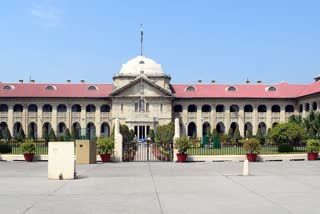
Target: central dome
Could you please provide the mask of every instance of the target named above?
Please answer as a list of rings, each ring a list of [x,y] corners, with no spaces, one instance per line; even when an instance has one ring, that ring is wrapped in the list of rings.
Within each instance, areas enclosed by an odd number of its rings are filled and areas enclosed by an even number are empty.
[[[142,74],[149,75],[162,75],[164,74],[162,70],[161,65],[150,59],[144,56],[138,56],[130,60],[125,64],[123,64],[121,70],[120,69],[120,74],[131,75],[138,75],[144,73]]]

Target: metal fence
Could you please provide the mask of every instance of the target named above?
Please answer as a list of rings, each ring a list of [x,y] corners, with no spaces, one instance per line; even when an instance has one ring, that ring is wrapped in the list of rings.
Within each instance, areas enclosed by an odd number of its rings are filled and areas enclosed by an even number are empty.
[[[1,154],[23,154],[22,152],[21,145],[23,143],[19,142],[13,141],[8,141],[6,142],[1,142],[2,145],[7,145],[11,148],[11,152],[6,152]],[[36,155],[47,155],[48,153],[48,144],[46,142],[42,141],[36,141],[35,144],[36,149],[35,152]],[[1,153],[1,150],[0,152]]]
[[[189,149],[188,150],[188,155],[239,155],[244,155],[248,152],[244,150],[244,149],[242,145],[221,145],[221,148],[215,148],[210,145],[205,146],[207,147],[193,147]],[[306,146],[295,146],[292,152],[279,153],[278,150],[278,146],[274,145],[263,145],[259,154],[289,154],[302,153],[306,153],[307,151]]]

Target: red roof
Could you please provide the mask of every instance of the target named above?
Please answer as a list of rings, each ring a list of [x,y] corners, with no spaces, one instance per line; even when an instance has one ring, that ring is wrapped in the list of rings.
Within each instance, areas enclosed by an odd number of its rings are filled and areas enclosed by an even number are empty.
[[[273,85],[259,84],[245,84],[239,85],[215,84],[176,84],[172,85],[174,93],[177,98],[295,98],[309,85],[295,85],[282,82],[283,83]],[[189,86],[192,86],[196,89],[193,91],[188,91],[185,89]],[[231,86],[236,87],[236,91],[228,91],[227,88]],[[267,89],[272,86],[275,87],[277,91],[268,91]],[[317,91],[320,92],[320,86]]]
[[[284,82],[272,85],[262,84],[237,84],[233,85],[225,84],[172,84],[172,93],[178,98],[296,98],[320,92],[320,81],[305,85],[297,85]],[[73,97],[78,98],[82,97],[87,98],[105,98],[113,91],[113,84],[92,84],[84,83],[76,84],[70,83],[66,84],[22,83],[0,83],[0,97]],[[14,90],[3,90],[3,86],[13,86]],[[192,86],[196,89],[193,91],[186,91],[187,86]],[[228,91],[227,88],[231,86],[235,87],[237,91]],[[88,86],[96,86],[98,90],[88,90]],[[267,88],[272,86],[275,87],[277,91],[268,91]],[[49,86],[54,86],[55,90],[45,90]]]
[[[83,83],[79,84],[71,84],[73,83],[65,84],[49,84],[27,83],[17,83],[13,84],[7,83],[0,83],[0,97],[84,97],[101,98],[106,97],[112,92],[113,88],[113,84],[87,84]],[[3,87],[9,85],[15,88],[12,90],[3,90]],[[98,90],[88,90],[88,86],[96,86]],[[45,90],[49,86],[53,86],[56,90]]]

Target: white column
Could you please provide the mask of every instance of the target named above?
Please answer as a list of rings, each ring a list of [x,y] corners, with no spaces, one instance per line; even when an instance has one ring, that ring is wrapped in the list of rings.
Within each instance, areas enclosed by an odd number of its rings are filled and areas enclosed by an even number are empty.
[[[8,105],[8,128],[12,136],[13,136],[13,124],[14,126],[13,121],[14,118],[13,113],[13,105]]]
[[[52,127],[56,134],[56,135],[58,134],[57,131],[58,131],[57,126],[58,125],[57,122],[57,106],[55,103],[52,107]]]
[[[175,120],[175,132],[173,141],[175,144],[176,139],[179,138],[180,138],[180,127],[179,120],[177,117]],[[176,163],[177,159],[177,155],[175,155],[179,152],[178,151],[174,146],[173,157],[173,161],[175,161]]]
[[[122,146],[123,138],[121,134],[120,133],[119,120],[117,117],[115,120],[115,145],[114,156],[114,160],[117,161],[121,162],[122,160]]]
[[[38,138],[42,138],[42,133],[43,135],[42,131],[42,127],[44,122],[43,123],[42,110],[42,105],[38,105],[38,109],[37,113],[38,117],[37,122],[37,126]],[[49,133],[49,130],[48,131]]]

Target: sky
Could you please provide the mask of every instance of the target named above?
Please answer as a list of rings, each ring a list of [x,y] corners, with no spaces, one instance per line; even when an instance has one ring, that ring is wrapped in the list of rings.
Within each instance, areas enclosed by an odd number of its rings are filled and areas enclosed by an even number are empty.
[[[143,24],[144,40],[144,55],[161,64],[165,73],[172,77],[171,83],[196,83],[199,79],[208,84],[215,79],[217,83],[230,84],[244,83],[247,79],[253,82],[261,80],[265,83],[274,84],[283,81],[296,84],[305,84],[313,82],[313,77],[320,74],[320,1],[314,0],[267,0],[263,1],[251,0],[226,0],[222,1],[208,0],[120,0],[12,0],[1,2],[0,15],[0,82],[17,82],[21,79],[27,81],[31,78],[39,82],[63,83],[70,78],[75,84],[82,79],[94,83],[112,83],[112,77],[120,71],[121,65],[140,54],[140,24]]]

